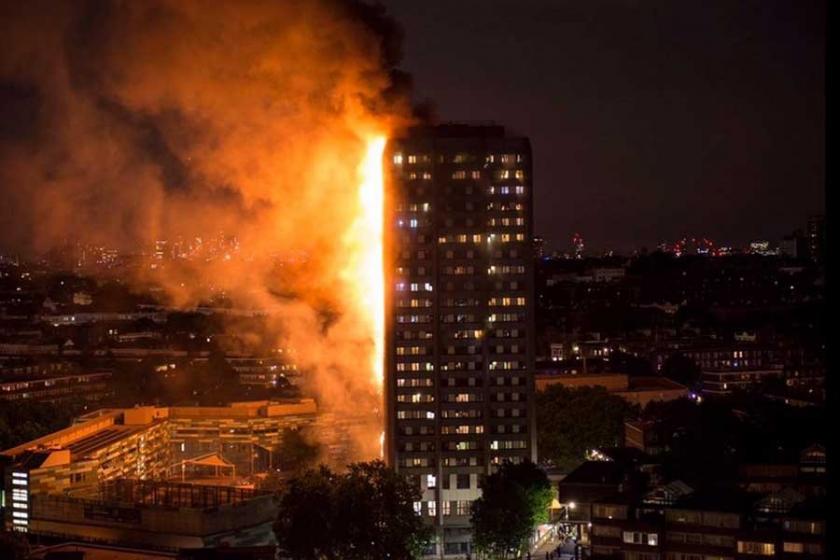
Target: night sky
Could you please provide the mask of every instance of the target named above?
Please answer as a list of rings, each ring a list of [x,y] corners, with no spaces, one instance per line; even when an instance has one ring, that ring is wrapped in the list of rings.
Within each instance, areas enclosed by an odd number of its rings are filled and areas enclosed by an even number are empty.
[[[549,247],[569,251],[571,234],[581,232],[589,249],[627,251],[688,235],[709,237],[721,244],[740,245],[758,237],[773,240],[805,225],[808,214],[824,212],[825,142],[825,3],[811,0],[761,1],[670,1],[382,0],[405,29],[403,68],[414,75],[415,101],[433,100],[440,120],[494,120],[531,139],[534,154],[536,234],[545,236]]]

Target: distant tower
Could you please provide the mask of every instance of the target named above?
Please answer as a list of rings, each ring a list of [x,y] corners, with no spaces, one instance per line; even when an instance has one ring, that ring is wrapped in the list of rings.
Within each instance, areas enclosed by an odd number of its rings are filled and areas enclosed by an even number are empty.
[[[537,258],[543,258],[545,255],[545,242],[544,238],[537,236],[533,237],[533,246],[534,256]]]
[[[808,247],[809,256],[814,262],[822,264],[824,257],[825,235],[825,219],[824,215],[814,215],[809,218],[807,227]]]
[[[584,242],[583,238],[579,233],[575,233],[572,239],[573,250],[576,258],[580,259],[583,257],[584,247]]]

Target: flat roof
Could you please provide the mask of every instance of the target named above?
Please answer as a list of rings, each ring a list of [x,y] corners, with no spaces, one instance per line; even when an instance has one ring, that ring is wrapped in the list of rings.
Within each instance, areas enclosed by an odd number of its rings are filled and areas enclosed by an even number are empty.
[[[66,445],[63,447],[70,451],[72,459],[85,456],[119,441],[128,436],[146,429],[147,425],[134,426],[112,425]]]
[[[612,461],[586,461],[567,475],[560,483],[561,485],[574,484],[619,484],[623,479],[628,466]]]
[[[318,410],[314,398],[277,401],[250,401],[231,403],[227,406],[211,407],[162,407],[108,408],[96,410],[79,417],[70,426],[6,450],[0,451],[2,455],[14,457],[26,451],[53,451],[67,449],[71,452],[72,459],[83,457],[130,435],[146,429],[153,424],[170,419],[232,418],[243,419],[269,418],[302,415],[308,416],[317,414]],[[125,416],[132,412],[136,412],[130,420]],[[125,424],[126,419],[131,423]]]
[[[622,377],[629,377],[627,373],[613,372],[598,372],[574,373],[556,370],[544,370],[535,374],[535,377],[554,378],[587,379],[591,378]]]
[[[686,386],[664,377],[654,376],[647,376],[643,377],[629,377],[629,391],[662,390],[687,390]]]

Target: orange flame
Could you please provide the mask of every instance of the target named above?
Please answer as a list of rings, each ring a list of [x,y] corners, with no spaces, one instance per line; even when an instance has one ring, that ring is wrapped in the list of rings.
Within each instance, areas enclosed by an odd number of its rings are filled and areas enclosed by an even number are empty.
[[[381,392],[383,383],[384,337],[384,282],[383,259],[383,216],[384,192],[382,158],[386,140],[384,136],[375,136],[368,140],[364,158],[358,167],[359,183],[358,199],[360,206],[358,214],[348,232],[347,245],[351,253],[349,267],[345,271],[344,278],[351,285],[357,310],[372,336],[372,347],[369,365],[375,386]]]

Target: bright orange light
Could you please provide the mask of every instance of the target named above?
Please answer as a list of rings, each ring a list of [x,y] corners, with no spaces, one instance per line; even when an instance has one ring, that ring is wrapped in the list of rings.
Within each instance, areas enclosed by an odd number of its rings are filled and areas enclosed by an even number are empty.
[[[384,189],[382,159],[386,138],[379,136],[368,140],[365,156],[359,167],[359,197],[361,212],[353,229],[358,253],[354,261],[355,290],[360,306],[359,312],[363,313],[373,340],[373,347],[370,359],[370,365],[376,386],[380,391],[383,385],[384,355],[384,331],[385,327],[384,306],[383,235]]]
[[[384,459],[384,455],[385,455],[384,451],[385,437],[385,433],[384,431],[380,433],[379,441],[380,449],[380,459]]]

